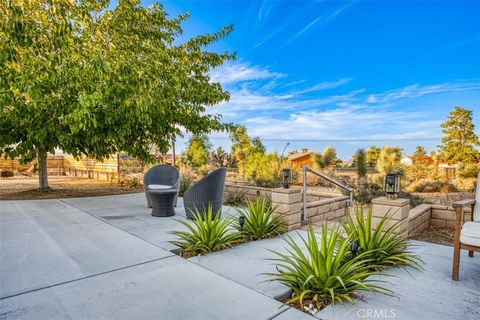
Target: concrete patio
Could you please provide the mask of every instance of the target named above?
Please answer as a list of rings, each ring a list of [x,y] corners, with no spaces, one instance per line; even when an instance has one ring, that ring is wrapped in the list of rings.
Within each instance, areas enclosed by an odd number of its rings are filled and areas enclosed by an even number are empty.
[[[266,259],[273,256],[267,249],[284,251],[282,237],[247,244],[205,256],[183,259],[172,253],[177,248],[168,242],[174,238],[169,232],[184,227],[178,220],[185,219],[181,200],[176,210],[177,216],[167,218],[151,217],[143,193],[117,196],[52,200],[12,201],[0,201],[0,319],[94,319],[278,319],[314,319],[275,300],[288,294],[288,289],[280,284],[269,282],[262,273],[273,271],[275,267]],[[425,263],[423,272],[412,271],[410,275],[399,269],[389,271],[397,276],[388,279],[398,296],[367,295],[366,302],[359,301],[357,307],[336,305],[328,307],[314,316],[319,319],[373,319],[373,313],[368,316],[369,309],[382,314],[384,319],[476,319],[480,318],[480,257],[469,258],[463,252],[459,282],[450,280],[452,248],[420,242],[412,242]],[[224,215],[235,215],[234,209],[224,207]],[[294,237],[301,236],[295,232],[290,234]]]

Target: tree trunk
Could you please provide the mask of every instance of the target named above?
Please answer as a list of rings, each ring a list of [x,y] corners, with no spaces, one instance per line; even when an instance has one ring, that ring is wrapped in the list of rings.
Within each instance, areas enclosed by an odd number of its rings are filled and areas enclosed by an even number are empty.
[[[45,149],[41,147],[38,151],[38,159],[39,181],[39,190],[43,192],[46,192],[50,190],[48,183],[47,161],[47,153]]]

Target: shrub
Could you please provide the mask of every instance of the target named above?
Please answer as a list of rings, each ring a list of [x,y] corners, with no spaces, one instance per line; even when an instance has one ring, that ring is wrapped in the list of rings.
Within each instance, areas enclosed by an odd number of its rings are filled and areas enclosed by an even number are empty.
[[[475,188],[476,183],[477,179],[475,178],[456,178],[454,182],[455,187],[459,190],[466,191],[473,191]]]
[[[369,183],[371,184],[361,186],[354,190],[354,199],[359,205],[366,204],[370,204],[373,199],[378,197],[382,197],[386,195],[386,194],[380,186],[380,185],[373,183]],[[417,196],[405,191],[401,191],[397,196],[400,198],[405,198],[410,200],[412,207],[415,207],[423,203],[424,201],[421,197]]]
[[[269,188],[277,187],[281,185],[281,177],[280,172],[282,168],[290,167],[289,162],[276,153],[262,154],[264,153],[252,153],[247,156],[245,166],[245,178],[256,183],[257,186]],[[295,168],[292,168],[292,180],[296,179],[297,173]]]
[[[410,184],[405,189],[410,192],[426,192],[424,193],[433,192],[440,192],[445,193],[458,191],[454,184],[448,181],[444,180],[419,180],[421,181],[414,182]]]
[[[194,181],[194,179],[190,176],[186,175],[182,175],[180,179],[179,194],[181,196],[183,196],[186,191],[191,187]]]
[[[353,255],[364,255],[364,257],[373,261],[374,265],[380,269],[395,266],[407,266],[419,269],[421,260],[408,250],[408,238],[406,230],[407,226],[401,221],[390,225],[392,214],[387,214],[382,217],[374,231],[372,229],[372,211],[371,207],[365,216],[363,207],[356,207],[355,217],[349,215],[346,222],[341,225],[347,235],[347,241],[351,242],[350,246],[358,246],[358,250],[353,251]]]
[[[172,241],[170,242],[180,247],[182,256],[194,256],[200,254],[204,254],[224,249],[232,246],[238,243],[240,238],[238,232],[232,232],[230,225],[233,219],[229,218],[220,219],[220,214],[218,214],[214,217],[212,208],[210,205],[207,210],[204,211],[203,215],[197,211],[194,214],[193,225],[189,221],[179,220],[187,229],[187,231],[175,231],[171,232],[178,237],[178,240]]]
[[[466,165],[462,165],[458,173],[460,177],[465,178],[477,178],[477,176],[480,170],[480,164],[464,164]]]
[[[366,277],[380,273],[369,265],[373,262],[366,258],[366,253],[359,254],[347,259],[350,254],[350,241],[340,241],[342,237],[336,225],[330,232],[324,224],[318,241],[311,225],[309,228],[307,241],[301,236],[301,240],[306,248],[307,252],[289,236],[287,236],[288,254],[273,252],[279,257],[272,259],[277,265],[277,272],[267,274],[273,277],[272,281],[278,281],[292,289],[294,293],[287,303],[292,304],[299,303],[303,310],[305,301],[314,304],[316,309],[319,309],[330,303],[338,302],[342,303],[346,301],[354,303],[353,297],[357,290],[370,291],[391,294],[391,291],[380,286],[381,281]],[[308,310],[315,314],[316,310]]]
[[[247,209],[236,209],[240,216],[243,217],[244,224],[241,226],[239,220],[236,220],[234,225],[241,235],[249,240],[256,240],[274,237],[285,232],[287,230],[282,216],[273,214],[275,209],[271,204],[271,202],[264,198],[259,197],[253,202],[247,200]]]
[[[247,193],[244,189],[240,191],[226,191],[225,194],[224,204],[226,205],[235,206],[242,206],[246,205],[247,201]]]

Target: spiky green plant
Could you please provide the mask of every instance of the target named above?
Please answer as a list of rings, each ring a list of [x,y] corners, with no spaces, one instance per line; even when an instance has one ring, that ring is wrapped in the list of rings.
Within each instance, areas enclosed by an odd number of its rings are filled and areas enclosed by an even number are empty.
[[[354,304],[353,298],[358,290],[377,292],[391,295],[393,292],[381,286],[384,281],[366,277],[380,273],[377,269],[369,268],[372,261],[366,258],[366,254],[360,254],[350,259],[344,259],[350,252],[349,241],[340,241],[342,237],[337,224],[330,231],[323,224],[319,240],[310,225],[307,240],[300,236],[303,246],[295,242],[292,237],[286,236],[287,248],[287,254],[272,251],[279,257],[272,259],[277,265],[277,272],[266,274],[274,277],[271,281],[278,281],[292,289],[294,293],[287,303],[291,304],[300,303],[301,308],[304,309],[304,301],[314,304],[318,309],[330,303],[338,302],[343,303],[347,301]]]
[[[236,210],[244,222],[242,226],[238,220],[235,221],[234,226],[245,239],[252,240],[256,240],[274,237],[285,232],[286,232],[286,226],[282,216],[274,214],[275,207],[272,206],[271,202],[265,198],[259,197],[254,201],[247,200],[247,208],[236,208]]]
[[[407,225],[402,222],[390,223],[392,215],[390,212],[381,218],[374,231],[372,228],[372,209],[370,208],[366,215],[362,207],[356,207],[354,218],[350,215],[342,225],[343,228],[348,237],[346,241],[357,247],[356,254],[362,254],[373,260],[376,267],[385,268],[395,266],[408,266],[417,269],[421,269],[421,260],[408,249]]]
[[[239,234],[231,228],[232,219],[228,217],[220,220],[220,214],[214,215],[211,205],[202,213],[196,210],[193,214],[194,215],[193,224],[187,221],[179,220],[187,229],[186,231],[171,231],[179,239],[171,242],[179,247],[183,256],[194,256],[200,254],[204,254],[220,250],[231,247],[240,241]]]

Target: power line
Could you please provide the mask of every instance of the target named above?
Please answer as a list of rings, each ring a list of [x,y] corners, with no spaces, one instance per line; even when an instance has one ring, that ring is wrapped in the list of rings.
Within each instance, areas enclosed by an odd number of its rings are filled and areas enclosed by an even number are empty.
[[[352,142],[396,142],[412,142],[433,141],[437,141],[441,139],[441,137],[426,137],[424,138],[378,138],[372,139],[374,138],[366,139],[297,139],[275,138],[261,138],[262,141],[273,142],[347,142],[345,143]],[[215,136],[210,136],[209,139],[214,140],[231,140],[227,137]]]

